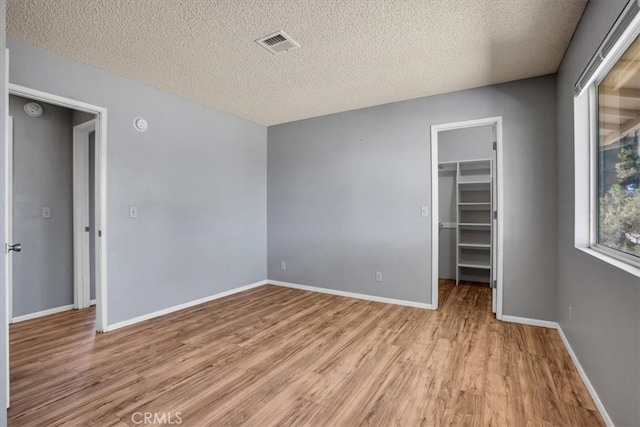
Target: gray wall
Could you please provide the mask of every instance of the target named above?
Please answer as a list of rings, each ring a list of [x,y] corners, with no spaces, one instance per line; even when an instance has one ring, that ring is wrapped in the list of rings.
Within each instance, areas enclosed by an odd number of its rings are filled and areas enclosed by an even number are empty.
[[[546,320],[556,319],[556,134],[555,75],[390,104],[269,127],[268,133],[268,263],[270,279],[426,303],[431,303],[430,274],[431,240],[430,218],[420,217],[420,205],[430,205],[430,125],[495,116],[504,116],[505,229],[504,314]],[[383,273],[383,283],[374,282],[375,270]],[[287,271],[280,270],[280,260],[287,261]]]
[[[0,426],[6,426],[6,389],[5,385],[7,368],[6,363],[6,357],[8,353],[7,342],[7,332],[6,327],[0,327],[0,377],[2,380],[0,382]],[[5,55],[0,55],[0,135],[4,135],[6,127],[5,118],[8,111],[8,106],[6,102],[6,94],[8,89],[5,84],[5,67],[6,69]],[[6,43],[6,0],[0,0],[0,52],[4,52]],[[4,274],[0,274],[0,319],[7,319],[7,307],[6,294],[7,285]],[[5,143],[4,138],[0,138],[0,168],[0,188],[5,188],[5,174],[4,163]],[[4,212],[6,207],[0,197],[0,224],[5,224],[6,220]],[[4,226],[0,226],[0,244],[6,241]],[[4,271],[4,264],[2,268]]]
[[[96,118],[95,114],[93,114],[81,111],[73,110],[72,113],[72,122],[73,126],[75,126],[86,122]]]
[[[9,38],[7,42],[11,53],[10,82],[108,108],[107,224],[108,320],[111,324],[262,280],[266,277],[266,128],[242,119],[160,91]],[[141,134],[133,128],[133,118],[143,116],[149,123],[149,130]],[[138,207],[138,219],[129,219],[129,206]]]
[[[438,161],[442,162],[487,159],[493,159],[493,143],[494,139],[492,126],[477,126],[468,128],[458,129],[440,132],[438,139]],[[456,195],[457,189],[455,172],[444,171],[439,173],[439,222],[456,222]],[[456,278],[456,228],[441,228],[439,232],[439,277],[452,279]]]
[[[66,305],[73,304],[73,179],[72,156],[72,110],[40,102],[44,113],[39,117],[30,117],[24,110],[24,105],[31,100],[11,95],[9,101],[9,113],[13,116],[14,132],[13,186],[14,190],[13,223],[13,240],[22,244],[23,250],[13,256],[13,317],[20,316]],[[51,207],[51,218],[42,218],[42,207]]]
[[[480,159],[493,159],[493,153],[492,147],[494,139],[492,126],[478,126],[474,127],[458,129],[440,132],[438,139],[438,162],[473,160]]]
[[[574,248],[574,244],[573,85],[626,4],[626,0],[592,0],[588,4],[558,73],[558,149],[558,236],[557,240],[559,260],[558,279],[558,320],[587,375],[616,425],[621,426],[640,426],[640,280]],[[569,321],[568,306],[572,306],[572,321]]]

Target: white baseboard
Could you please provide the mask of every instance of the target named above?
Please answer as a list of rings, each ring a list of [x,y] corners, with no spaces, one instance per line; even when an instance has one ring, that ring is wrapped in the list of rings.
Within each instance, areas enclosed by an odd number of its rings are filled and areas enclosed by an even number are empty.
[[[95,306],[97,304],[96,299],[92,299],[91,301],[90,299],[90,303],[89,306]]]
[[[381,297],[363,294],[349,292],[330,289],[312,286],[303,285],[273,280],[268,280],[267,283],[279,286],[303,290],[328,294],[365,300],[385,303],[419,308],[428,309],[432,309],[431,304],[421,303],[410,301]]]
[[[607,426],[614,427],[614,424],[590,381],[581,365],[568,340],[561,327],[558,324],[557,330],[570,356],[584,383]]]
[[[70,310],[74,309],[74,305],[71,304],[37,312],[15,317],[13,318],[11,323],[16,323],[37,318]]]
[[[227,296],[244,291],[267,284],[269,282],[265,280],[247,285],[202,298],[174,306],[163,309],[127,320],[115,323],[107,326],[107,331],[111,331],[135,324],[147,320],[168,314],[177,311],[204,303]]]
[[[559,327],[557,322],[535,319],[519,317],[506,315],[503,314],[501,319],[502,321],[516,323],[547,328],[556,329]]]

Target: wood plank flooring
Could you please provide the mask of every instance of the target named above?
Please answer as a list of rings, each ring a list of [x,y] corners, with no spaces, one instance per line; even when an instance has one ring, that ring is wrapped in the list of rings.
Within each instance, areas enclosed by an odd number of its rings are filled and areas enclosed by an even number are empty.
[[[12,399],[8,414],[10,426],[123,426],[179,424],[186,426],[501,426],[599,426],[604,424],[561,341],[558,331],[496,321],[490,311],[489,287],[441,281],[440,310],[433,311],[358,300],[267,285],[109,333],[94,334],[94,310],[71,311],[10,326],[11,385]],[[156,414],[145,424],[144,413]]]

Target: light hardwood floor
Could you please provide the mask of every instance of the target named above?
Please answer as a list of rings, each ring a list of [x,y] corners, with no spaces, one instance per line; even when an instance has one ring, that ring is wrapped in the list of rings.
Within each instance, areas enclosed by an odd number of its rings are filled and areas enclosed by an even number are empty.
[[[106,334],[94,334],[94,310],[73,311],[12,325],[10,335],[12,405],[9,411],[9,426],[135,426],[147,411],[171,421],[186,426],[268,425],[351,426],[529,426],[598,426],[604,424],[555,330],[496,321],[490,312],[489,287],[466,284],[455,287],[448,281],[440,282],[441,308],[436,312],[271,286],[264,286]]]

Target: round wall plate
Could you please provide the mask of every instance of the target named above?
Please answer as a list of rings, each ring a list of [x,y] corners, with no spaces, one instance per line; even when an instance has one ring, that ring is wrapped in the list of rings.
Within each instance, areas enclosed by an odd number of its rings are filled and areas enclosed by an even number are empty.
[[[148,126],[148,124],[146,120],[140,117],[136,117],[133,122],[134,126],[135,129],[141,132],[143,132],[147,130]]]
[[[38,117],[42,115],[43,111],[43,109],[41,105],[35,102],[29,102],[24,105],[24,109],[27,114],[32,117]]]

